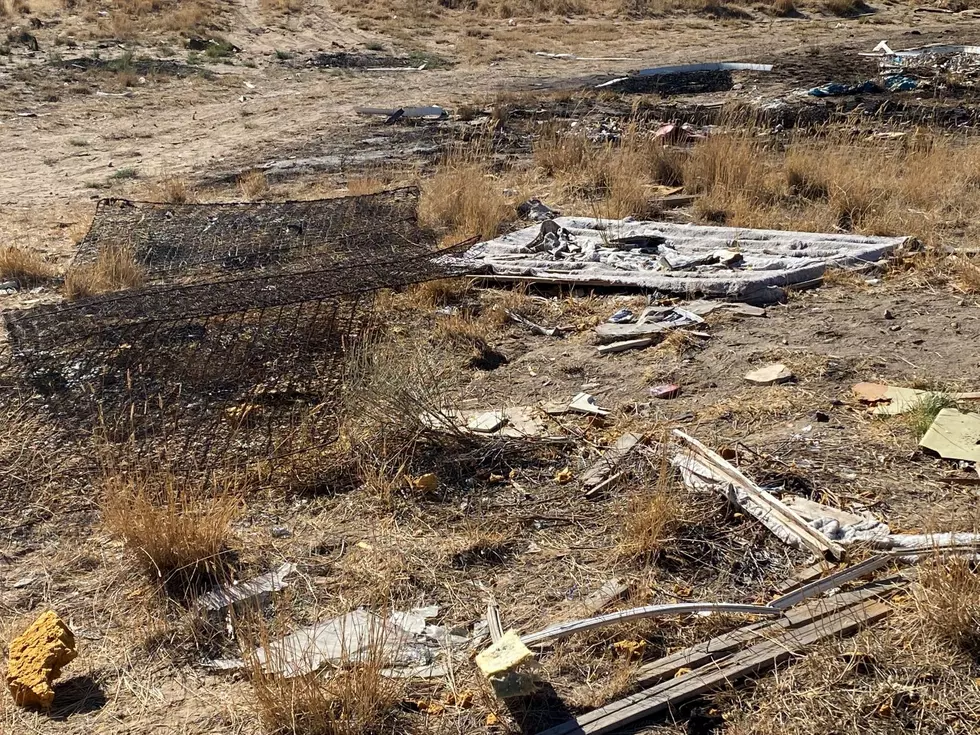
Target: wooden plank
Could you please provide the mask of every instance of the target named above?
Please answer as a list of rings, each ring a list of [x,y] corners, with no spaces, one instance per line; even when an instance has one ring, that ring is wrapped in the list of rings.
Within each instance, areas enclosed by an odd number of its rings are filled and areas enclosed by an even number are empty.
[[[873,601],[858,604],[796,630],[790,630],[776,640],[760,642],[721,664],[710,664],[679,678],[670,680],[622,699],[545,731],[539,735],[598,735],[608,733],[698,697],[716,688],[757,673],[767,671],[804,651],[807,647],[825,639],[849,634],[888,615],[892,609],[887,605]]]
[[[813,600],[787,611],[786,616],[774,622],[766,621],[742,627],[709,640],[686,648],[640,667],[636,673],[636,686],[647,687],[673,676],[681,669],[693,669],[711,661],[727,655],[736,649],[759,638],[771,637],[784,629],[796,628],[832,614],[844,608],[869,599],[879,598],[895,591],[900,586],[895,579],[880,583],[873,583],[857,589],[842,593],[830,599]]]
[[[580,479],[585,489],[592,489],[604,482],[607,478],[635,447],[643,441],[643,434],[629,432],[620,436],[613,445],[604,453],[602,457],[598,460],[582,474]]]
[[[776,586],[774,591],[778,595],[784,595],[797,589],[803,585],[819,579],[822,575],[832,570],[835,566],[825,560],[821,560],[817,562],[797,571],[792,576]]]
[[[701,474],[696,464],[705,470],[704,476],[739,490],[752,501],[752,505],[758,506],[758,510],[751,507],[744,508],[772,531],[777,526],[785,530],[781,538],[787,533],[799,540],[799,544],[821,556],[840,560],[844,554],[843,548],[812,528],[797,514],[769,493],[759,487],[723,458],[700,442],[678,429],[672,432],[687,445],[687,452],[684,457],[688,463],[681,467],[682,472]]]

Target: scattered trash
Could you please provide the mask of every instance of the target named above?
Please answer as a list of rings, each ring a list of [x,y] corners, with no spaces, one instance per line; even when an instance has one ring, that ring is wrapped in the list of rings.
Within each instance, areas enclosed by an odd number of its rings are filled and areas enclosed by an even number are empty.
[[[681,392],[681,386],[677,384],[661,384],[663,385],[652,386],[649,390],[651,396],[660,399],[672,399],[678,397]]]
[[[581,477],[581,481],[586,490],[590,490],[601,484],[615,471],[619,465],[636,447],[642,443],[644,438],[642,434],[629,432],[621,435],[611,447],[603,454],[601,458],[586,470]]]
[[[498,697],[505,699],[530,693],[536,688],[529,670],[521,670],[528,664],[533,664],[533,654],[522,641],[516,631],[508,630],[502,637],[475,657],[475,662],[490,683]]]
[[[612,647],[616,654],[624,657],[628,660],[636,660],[641,659],[648,643],[644,640],[624,640],[615,642]]]
[[[626,85],[632,87],[637,82],[660,78],[677,77],[700,80],[699,76],[722,73],[726,73],[727,88],[731,87],[729,71],[746,71],[767,72],[772,70],[772,65],[731,62],[703,63],[667,66],[648,68],[639,70],[626,77],[615,78],[596,85],[596,89]],[[670,91],[692,91],[694,90],[683,88]]]
[[[869,237],[844,233],[825,234],[575,217],[561,217],[476,244],[461,257],[477,273],[488,279],[644,288],[688,297],[693,293],[764,303],[778,301],[787,286],[818,280],[829,266],[866,265],[895,251],[910,241],[903,237]],[[722,252],[739,253],[741,267],[731,268],[719,261],[690,266],[690,270],[667,269],[660,256],[666,253],[671,266],[704,258]]]
[[[615,323],[630,323],[636,320],[636,314],[631,310],[627,308],[621,308],[608,318],[608,322]]]
[[[297,568],[295,564],[286,562],[275,570],[241,583],[219,587],[203,594],[197,600],[198,606],[206,610],[217,611],[239,604],[247,600],[256,604],[261,604],[274,592],[280,591],[287,586],[286,577],[296,572]]]
[[[561,213],[544,204],[539,199],[530,199],[518,205],[517,209],[517,213],[522,219],[540,222],[553,219]]]
[[[473,432],[480,433],[492,433],[497,431],[507,422],[507,418],[502,411],[497,410],[480,414],[470,419],[467,423],[467,429]]]
[[[942,458],[980,463],[980,414],[963,412],[953,408],[945,408],[940,411],[925,434],[919,442],[919,446],[937,453]]]
[[[570,468],[566,467],[556,473],[555,478],[555,482],[559,484],[566,484],[573,479],[573,474]]]
[[[56,695],[51,683],[61,675],[62,668],[76,658],[75,638],[72,632],[55,612],[49,610],[40,615],[27,629],[10,643],[6,683],[15,703],[21,707],[33,706],[49,709]]]
[[[597,590],[583,599],[575,600],[568,600],[561,608],[559,620],[572,619],[594,615],[615,601],[625,596],[630,588],[622,578],[614,578],[607,581]]]
[[[547,429],[539,413],[539,409],[527,406],[518,406],[489,411],[478,410],[470,411],[462,411],[447,409],[438,413],[427,413],[420,416],[421,424],[431,429],[450,433],[457,432],[479,436],[516,439],[539,439],[545,441],[563,440],[564,436],[546,436]]]
[[[713,489],[726,495],[732,503],[739,506],[758,520],[785,543],[796,548],[805,548],[824,558],[841,559],[845,551],[842,547],[808,525],[802,517],[786,505],[751,481],[725,459],[679,429],[672,432],[684,445],[671,461],[680,471],[684,484],[693,489]]]
[[[542,336],[555,337],[561,337],[564,331],[561,327],[553,327],[547,328],[537,324],[517,313],[507,309],[506,313],[511,320],[528,328],[531,332]]]
[[[628,57],[580,57],[573,54],[565,53],[549,53],[540,51],[534,53],[535,56],[552,59],[570,60],[577,61],[633,61]]]
[[[643,349],[657,343],[657,340],[653,338],[641,338],[637,339],[619,341],[599,346],[596,351],[601,355],[609,354],[638,349]]]
[[[390,618],[392,623],[406,632],[414,636],[420,635],[425,631],[428,620],[438,616],[441,608],[437,605],[432,605],[427,607],[415,608],[409,611],[399,612],[393,612]]]
[[[386,125],[401,119],[444,119],[448,117],[447,111],[439,106],[424,106],[421,107],[381,108],[358,107],[354,110],[356,114],[364,116],[382,116],[387,118]]]
[[[873,405],[873,415],[897,415],[909,412],[920,406],[925,401],[933,400],[945,396],[953,400],[980,400],[980,392],[954,393],[947,394],[936,391],[930,391],[865,382],[856,384],[852,387],[852,391],[861,402]]]
[[[875,82],[870,80],[856,84],[830,83],[821,86],[812,88],[807,91],[808,95],[819,98],[848,95],[877,93],[883,91],[882,87]]]
[[[821,641],[849,634],[886,617],[892,610],[889,606],[873,598],[882,595],[881,586],[872,586],[869,590],[842,594],[811,608],[804,606],[771,623],[755,624],[735,630],[639,667],[632,679],[635,686],[646,688],[544,731],[539,735],[595,735],[613,732],[653,715],[681,705],[717,688],[729,687],[733,682],[771,669]]]
[[[776,363],[749,372],[744,375],[745,379],[751,382],[762,385],[771,385],[785,383],[793,380],[794,376],[791,370],[781,363]]]
[[[608,415],[609,411],[598,406],[596,399],[588,393],[583,392],[576,395],[568,405],[569,409],[577,412],[600,416]]]
[[[438,488],[438,477],[433,473],[427,473],[417,477],[408,479],[409,486],[415,491],[423,493],[434,493]]]

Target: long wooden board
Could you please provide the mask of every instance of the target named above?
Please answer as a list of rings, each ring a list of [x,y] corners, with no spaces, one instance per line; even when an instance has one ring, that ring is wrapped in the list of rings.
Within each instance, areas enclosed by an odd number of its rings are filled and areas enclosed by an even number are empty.
[[[696,698],[718,687],[756,673],[767,671],[802,652],[806,647],[828,638],[849,634],[888,615],[892,608],[878,601],[868,601],[841,610],[828,617],[794,630],[788,630],[774,640],[764,640],[742,651],[726,661],[709,664],[689,673],[613,702],[603,707],[549,729],[539,735],[602,735]]]
[[[706,641],[696,644],[644,665],[637,670],[635,686],[648,687],[673,676],[683,669],[693,669],[728,655],[741,646],[777,635],[781,630],[796,628],[829,616],[845,608],[864,601],[883,597],[895,591],[900,585],[894,580],[886,580],[836,595],[832,598],[813,600],[787,611],[785,617],[773,622],[767,621],[741,627]]]

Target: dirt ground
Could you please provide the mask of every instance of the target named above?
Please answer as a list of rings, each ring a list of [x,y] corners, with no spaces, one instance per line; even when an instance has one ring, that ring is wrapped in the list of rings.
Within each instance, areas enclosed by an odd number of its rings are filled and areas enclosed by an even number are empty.
[[[543,322],[576,327],[565,339],[532,335],[515,324],[496,325],[489,341],[508,361],[492,371],[470,367],[472,345],[430,340],[451,369],[454,398],[466,410],[559,401],[585,390],[612,412],[606,422],[565,415],[554,420],[579,440],[528,459],[504,453],[457,460],[434,497],[382,496],[367,486],[323,491],[261,489],[236,523],[242,579],[290,560],[300,571],[278,610],[292,610],[294,624],[361,605],[377,609],[439,604],[441,623],[469,626],[483,617],[490,594],[508,626],[531,632],[554,620],[564,602],[585,596],[615,574],[628,580],[635,605],[686,599],[767,600],[777,584],[808,560],[717,499],[686,508],[683,529],[652,566],[622,559],[617,544],[660,461],[655,448],[635,467],[629,482],[593,499],[554,478],[567,466],[576,476],[625,430],[638,429],[658,438],[678,427],[712,446],[729,448],[744,471],[761,485],[886,519],[894,531],[977,530],[976,486],[945,482],[968,472],[922,452],[906,418],[875,419],[852,396],[851,385],[864,380],[968,392],[980,387],[980,302],[978,296],[921,270],[884,266],[795,293],[760,317],[710,316],[710,338],[682,346],[599,357],[590,330],[622,306],[643,301],[636,293],[530,290]],[[973,43],[980,34],[980,18],[917,11],[904,4],[885,4],[858,18],[839,18],[813,8],[783,19],[749,7],[738,18],[675,13],[640,20],[620,16],[499,18],[447,10],[434,17],[381,14],[373,19],[314,0],[286,16],[254,0],[218,5],[220,35],[240,49],[225,58],[190,57],[180,34],[155,31],[125,41],[112,35],[112,9],[42,2],[1,23],[29,31],[38,49],[13,34],[0,58],[0,243],[34,250],[63,272],[102,197],[158,199],[167,179],[186,180],[201,201],[241,200],[240,175],[263,170],[271,199],[344,195],[368,178],[395,184],[426,182],[447,150],[475,143],[477,127],[464,117],[400,127],[355,114],[354,107],[438,104],[451,111],[507,109],[511,121],[499,160],[528,158],[538,119],[598,123],[642,110],[649,124],[704,116],[718,102],[786,103],[798,117],[847,114],[854,100],[803,100],[798,90],[832,81],[855,82],[874,76],[874,63],[857,55],[886,38],[894,48],[932,43]],[[65,671],[52,712],[25,711],[0,695],[0,733],[240,735],[263,732],[245,673],[209,673],[202,660],[231,653],[230,644],[199,646],[191,612],[159,596],[101,522],[97,478],[81,476],[46,482],[42,468],[0,496],[0,640],[9,640],[45,608],[59,610],[76,634],[80,657]],[[610,682],[628,670],[603,647],[612,639],[642,635],[648,660],[705,637],[725,620],[628,627],[553,651],[543,663],[549,680],[572,711],[581,712],[620,695]],[[506,710],[467,661],[446,680],[412,683],[406,702],[473,689],[475,705],[426,713],[408,708],[383,732],[535,732],[555,714]],[[773,62],[773,73],[737,73],[733,89],[689,95],[573,95],[587,81],[602,81],[645,66],[715,60]],[[906,98],[882,113],[883,124],[969,132],[979,100],[969,91],[948,99]],[[653,722],[644,732],[748,732],[730,692],[708,703],[710,727],[686,711]],[[317,68],[316,55],[344,52],[410,58],[428,66],[420,72]],[[401,332],[427,343],[446,316],[434,307],[392,312]],[[451,296],[449,306],[484,314],[509,293],[477,284]],[[57,283],[0,295],[0,309],[17,309],[61,299]],[[744,372],[778,360],[794,371],[796,382],[766,388],[745,383]],[[584,61],[538,57],[535,51],[630,59],[625,61]],[[652,399],[649,388],[676,382],[683,390],[674,400]],[[947,731],[969,732],[969,715],[948,714]],[[943,240],[951,248],[973,248],[964,228]],[[980,676],[975,658],[955,670],[962,683]],[[405,471],[421,475],[431,457],[419,454]],[[918,732],[945,731],[923,714]]]

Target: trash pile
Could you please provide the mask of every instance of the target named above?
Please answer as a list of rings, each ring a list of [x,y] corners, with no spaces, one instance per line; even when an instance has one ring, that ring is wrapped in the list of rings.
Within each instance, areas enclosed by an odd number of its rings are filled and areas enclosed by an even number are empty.
[[[627,219],[615,220],[580,217],[560,217],[475,245],[462,255],[472,271],[494,280],[522,280],[530,282],[642,288],[677,295],[700,294],[763,303],[779,300],[785,287],[818,281],[828,267],[863,265],[880,259],[909,243],[908,237],[870,237],[851,234],[827,234],[675,224]]]

